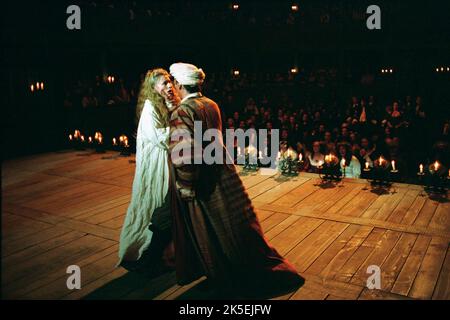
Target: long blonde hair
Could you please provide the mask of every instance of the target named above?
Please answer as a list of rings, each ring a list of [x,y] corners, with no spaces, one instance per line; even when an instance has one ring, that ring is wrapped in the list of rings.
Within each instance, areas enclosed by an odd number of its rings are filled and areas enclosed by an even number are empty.
[[[155,119],[158,127],[166,127],[169,121],[168,112],[165,102],[164,98],[154,89],[156,83],[161,76],[170,76],[167,71],[161,68],[156,68],[158,69],[149,70],[146,74],[144,79],[141,85],[140,91],[138,97],[136,111],[136,120],[138,124],[146,99],[148,99],[154,107],[157,114],[158,119]]]

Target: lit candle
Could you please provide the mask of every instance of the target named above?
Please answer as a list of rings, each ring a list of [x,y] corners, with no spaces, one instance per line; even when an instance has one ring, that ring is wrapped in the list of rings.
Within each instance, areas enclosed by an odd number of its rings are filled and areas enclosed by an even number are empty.
[[[45,83],[41,82],[41,90],[44,90],[44,84]]]
[[[369,168],[369,162],[367,161],[366,160],[365,165],[366,170],[370,169]]]
[[[113,138],[112,141],[114,146],[117,146],[116,138]]]
[[[383,159],[381,155],[378,162],[380,167],[381,165],[382,167],[383,161]]]
[[[114,76],[111,77],[111,82],[114,82],[115,80]]]
[[[31,92],[35,91],[34,90],[34,86],[32,83],[30,87]]]
[[[101,144],[102,144],[102,137],[101,135],[98,139],[98,143]]]
[[[394,171],[396,171],[395,162],[395,160],[392,160],[391,162],[393,172]]]
[[[81,141],[84,142],[85,140],[84,135],[81,135]]]
[[[88,138],[88,142],[91,143],[92,143],[92,138],[90,135]]]
[[[38,82],[37,81],[36,86],[37,90],[41,89],[40,88],[40,83]]]
[[[434,171],[438,171],[439,167],[439,165],[438,161],[435,161],[434,166]]]
[[[69,140],[72,141],[73,139],[72,134],[69,134]]]
[[[423,170],[424,168],[423,164],[420,164],[419,167],[419,171],[422,175],[423,174]]]
[[[346,160],[344,159],[342,159],[342,166],[345,167],[346,167]]]
[[[302,155],[303,154],[299,153],[299,161],[302,161]]]

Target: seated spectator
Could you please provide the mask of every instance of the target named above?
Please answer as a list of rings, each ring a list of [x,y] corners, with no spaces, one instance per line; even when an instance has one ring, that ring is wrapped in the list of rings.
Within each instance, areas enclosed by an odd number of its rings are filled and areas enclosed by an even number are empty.
[[[351,146],[347,143],[340,143],[338,148],[339,152],[338,156],[340,163],[341,170],[344,174],[346,178],[359,178],[361,174],[361,165],[359,161],[352,153]]]

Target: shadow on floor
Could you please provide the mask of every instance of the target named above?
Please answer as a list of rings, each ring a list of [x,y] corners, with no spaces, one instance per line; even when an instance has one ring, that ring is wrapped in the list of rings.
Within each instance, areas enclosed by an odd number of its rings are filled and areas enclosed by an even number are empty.
[[[114,280],[99,288],[83,298],[83,300],[115,300],[120,299],[145,300],[149,300],[153,299],[176,284],[175,272],[168,272],[156,277],[150,277],[144,274],[136,272],[128,272],[123,276]]]

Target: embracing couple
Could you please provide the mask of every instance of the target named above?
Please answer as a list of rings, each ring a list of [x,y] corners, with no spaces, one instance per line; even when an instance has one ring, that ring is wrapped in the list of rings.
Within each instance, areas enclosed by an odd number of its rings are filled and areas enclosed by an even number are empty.
[[[176,63],[170,66],[170,74],[162,69],[154,69],[147,73],[141,87],[137,107],[139,119],[136,149],[136,167],[131,200],[121,233],[118,265],[131,269],[137,266],[153,269],[158,268],[166,270],[175,269],[178,283],[183,286],[205,275],[212,290],[242,297],[267,297],[292,291],[299,287],[304,281],[291,264],[278,253],[266,240],[251,202],[234,165],[225,160],[218,164],[207,165],[194,160],[194,152],[170,152],[174,150],[194,150],[194,122],[201,121],[203,130],[213,129],[222,130],[220,109],[214,101],[202,95],[201,91],[205,76],[203,70],[191,64]],[[222,144],[224,157],[230,157],[222,140],[217,142]]]

